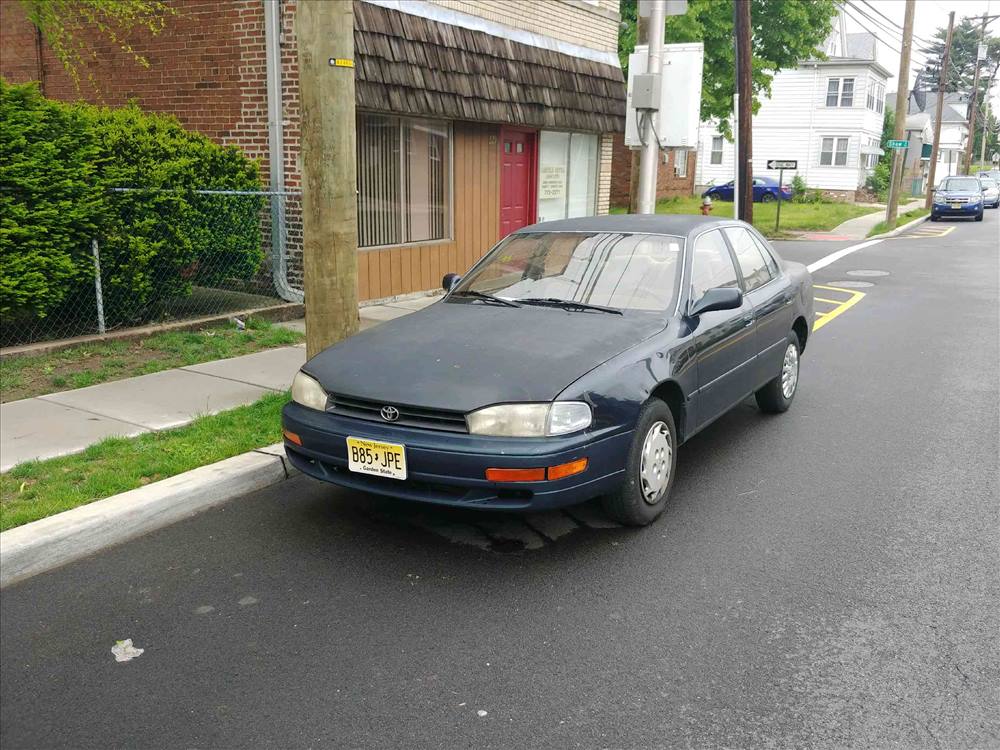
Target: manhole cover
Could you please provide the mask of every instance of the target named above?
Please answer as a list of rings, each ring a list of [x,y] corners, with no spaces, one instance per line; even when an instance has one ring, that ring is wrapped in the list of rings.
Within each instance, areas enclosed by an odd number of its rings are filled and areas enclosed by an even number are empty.
[[[875,286],[875,284],[871,282],[854,280],[840,280],[828,283],[832,286],[847,288],[866,288]]]
[[[863,277],[881,277],[890,275],[889,272],[878,270],[860,269],[858,270],[853,270],[845,272],[850,276]]]

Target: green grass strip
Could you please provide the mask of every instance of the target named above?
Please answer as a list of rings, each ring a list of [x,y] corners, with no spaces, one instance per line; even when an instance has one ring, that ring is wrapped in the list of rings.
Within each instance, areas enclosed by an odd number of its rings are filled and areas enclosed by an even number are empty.
[[[899,215],[896,222],[896,228],[916,219],[928,215],[931,210],[924,208],[918,208]],[[883,220],[874,226],[867,235],[869,237],[883,233],[889,230],[887,222]]]
[[[129,438],[108,438],[74,455],[21,464],[0,476],[0,530],[5,530],[240,454],[251,450],[278,442],[281,438],[280,411],[289,398],[288,392],[267,395],[252,404],[217,414],[202,417],[183,427]]]
[[[277,347],[297,344],[305,339],[301,333],[251,318],[245,330],[238,330],[232,325],[195,331],[177,331],[160,333],[138,341],[107,341],[76,346],[51,354],[10,357],[0,361],[0,400],[6,402],[59,391],[69,390],[169,369],[239,356]]]

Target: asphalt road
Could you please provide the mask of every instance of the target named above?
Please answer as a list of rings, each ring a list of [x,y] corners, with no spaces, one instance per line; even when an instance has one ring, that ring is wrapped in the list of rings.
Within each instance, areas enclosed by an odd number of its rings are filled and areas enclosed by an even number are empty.
[[[673,504],[653,527],[637,531],[607,526],[591,508],[528,520],[418,509],[343,492],[299,478],[4,591],[0,604],[0,741],[4,747],[431,747],[995,747],[1000,745],[1000,504],[998,500],[998,269],[1000,210],[980,224],[961,223],[947,236],[884,241],[816,272],[817,284],[865,281],[864,298],[816,332],[804,356],[800,391],[790,413],[768,418],[746,403],[682,448]],[[848,243],[783,243],[784,256],[809,262]],[[110,647],[126,637],[145,650],[135,661],[116,663]]]

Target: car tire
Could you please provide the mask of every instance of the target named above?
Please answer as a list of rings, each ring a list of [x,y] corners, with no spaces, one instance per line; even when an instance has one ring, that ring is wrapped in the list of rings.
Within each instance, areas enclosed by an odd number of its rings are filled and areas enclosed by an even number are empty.
[[[980,213],[975,216],[975,221],[979,222],[983,221],[984,217],[984,212],[981,211]]]
[[[781,369],[776,377],[755,393],[755,398],[760,409],[766,413],[782,413],[788,410],[796,394],[799,376],[801,345],[796,333],[792,332],[789,335]]]
[[[935,222],[939,221],[941,219],[937,215],[932,213],[930,216],[930,221]]]
[[[761,198],[761,202],[766,203],[775,202],[775,197],[772,193],[764,192]]]
[[[606,513],[613,519],[627,526],[644,526],[653,522],[665,509],[672,489],[676,468],[677,441],[674,417],[667,403],[653,397],[641,409],[627,459],[625,480],[618,490],[601,498]],[[644,453],[648,460],[644,462]]]

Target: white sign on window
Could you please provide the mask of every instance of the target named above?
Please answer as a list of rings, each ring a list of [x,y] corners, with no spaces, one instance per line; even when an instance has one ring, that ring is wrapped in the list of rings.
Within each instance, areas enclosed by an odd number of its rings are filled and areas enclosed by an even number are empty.
[[[542,165],[539,170],[539,200],[558,199],[565,197],[566,177],[566,165]]]

